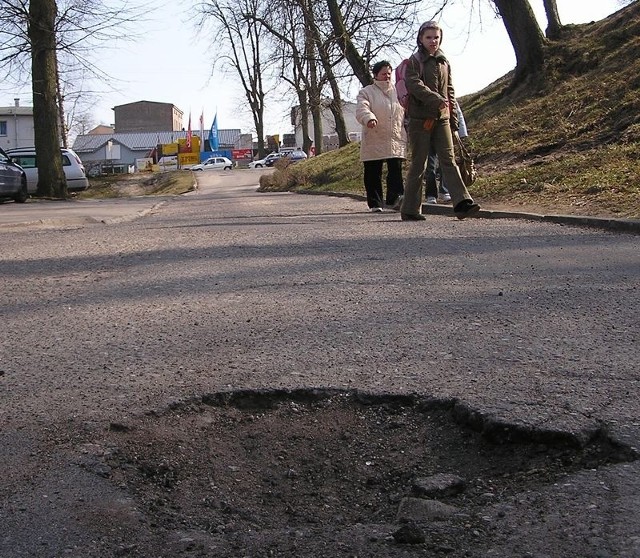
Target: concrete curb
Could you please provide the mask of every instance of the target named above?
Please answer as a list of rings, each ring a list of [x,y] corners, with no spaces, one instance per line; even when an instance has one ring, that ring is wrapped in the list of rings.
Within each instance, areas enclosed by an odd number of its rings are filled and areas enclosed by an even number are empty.
[[[502,211],[487,209],[483,209],[473,218],[502,219],[524,219],[532,221],[549,222],[557,224],[593,228],[608,230],[619,232],[630,232],[636,234],[640,233],[640,220],[607,218],[602,218],[586,216],[560,215],[548,215],[524,212],[506,211]],[[453,209],[449,206],[441,206],[429,204],[423,204],[422,209],[423,213],[428,214],[453,215]]]
[[[523,219],[532,221],[549,222],[558,224],[607,230],[618,232],[629,232],[635,234],[640,234],[640,220],[630,219],[603,218],[587,216],[561,215],[546,215],[526,212],[506,211],[483,209],[472,218],[503,219]],[[452,207],[448,205],[437,205],[424,203],[422,207],[422,212],[427,215],[431,214],[440,215],[454,216]],[[365,197],[361,195],[344,193],[310,191],[297,191],[296,193],[315,195],[325,195],[335,197],[347,197],[361,201],[366,201]]]

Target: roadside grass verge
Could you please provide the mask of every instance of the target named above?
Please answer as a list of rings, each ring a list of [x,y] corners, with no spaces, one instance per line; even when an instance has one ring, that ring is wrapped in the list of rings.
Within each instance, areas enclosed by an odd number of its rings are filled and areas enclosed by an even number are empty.
[[[90,188],[83,192],[79,192],[75,197],[79,199],[91,199],[124,197],[148,195],[179,195],[194,190],[195,186],[195,180],[191,171],[168,171],[145,174],[118,174],[89,178]]]

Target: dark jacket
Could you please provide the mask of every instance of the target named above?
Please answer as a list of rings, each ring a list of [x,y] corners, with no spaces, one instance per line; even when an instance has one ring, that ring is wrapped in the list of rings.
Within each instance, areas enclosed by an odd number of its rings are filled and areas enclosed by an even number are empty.
[[[450,65],[440,49],[433,57],[421,49],[410,57],[406,71],[405,80],[407,89],[410,94],[410,98],[407,116],[411,119],[431,119],[448,120],[440,114],[440,106],[444,100],[449,100],[450,114],[449,119],[453,132],[458,130],[458,119],[455,108],[455,93],[452,82]]]

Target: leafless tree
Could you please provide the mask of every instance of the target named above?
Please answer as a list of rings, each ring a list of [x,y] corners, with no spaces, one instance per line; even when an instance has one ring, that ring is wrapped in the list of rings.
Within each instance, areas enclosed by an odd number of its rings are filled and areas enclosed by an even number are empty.
[[[75,136],[87,133],[93,126],[95,122],[93,111],[97,97],[91,86],[92,77],[82,68],[73,70],[68,66],[64,71],[60,72],[58,99],[64,110],[61,114],[65,119],[60,121],[65,130],[62,136],[64,145],[65,137],[69,137],[66,141],[70,144]]]
[[[260,0],[210,0],[198,4],[197,9],[200,14],[199,26],[201,31],[209,32],[211,44],[219,54],[212,67],[228,65],[240,81],[250,109],[257,137],[259,155],[263,155],[265,151],[265,103],[266,91],[263,73],[269,65],[265,40],[265,32],[261,23],[252,18],[246,18],[243,14],[256,12],[260,5]]]
[[[283,44],[283,60],[303,62],[305,67],[297,66],[296,78],[303,81],[308,103],[308,108],[313,118],[314,140],[318,153],[322,148],[322,112],[327,108],[332,112],[340,146],[349,142],[344,117],[341,87],[350,76],[355,76],[362,85],[370,84],[372,79],[369,69],[369,57],[377,55],[384,50],[392,51],[400,45],[404,46],[408,36],[414,33],[416,0],[358,0],[339,4],[333,0],[310,1],[306,0],[270,0],[265,14],[297,12],[299,19],[256,15],[275,38]],[[305,105],[301,102],[299,114],[303,123]],[[295,21],[304,31],[291,32]],[[283,64],[284,76],[291,64]],[[304,53],[303,57],[291,55],[295,51]],[[283,28],[283,21],[288,22],[289,28]],[[363,48],[364,55],[360,54],[358,44]],[[298,46],[292,39],[295,35],[298,39]],[[330,19],[326,19],[326,11],[330,12]],[[291,82],[295,89],[298,84]]]
[[[372,82],[369,65],[382,52],[392,52],[411,43],[415,37],[418,7],[425,8],[429,7],[434,3],[417,0],[358,0],[340,3],[336,0],[325,0],[335,41],[358,81],[364,87]]]
[[[67,127],[61,103],[65,70],[59,63],[63,57],[72,62],[72,69],[82,68],[99,79],[107,79],[93,60],[96,45],[116,38],[134,40],[135,36],[130,29],[131,23],[142,21],[146,5],[131,8],[125,0],[112,0],[108,3],[96,0],[0,0],[0,59],[4,63],[6,74],[18,82],[30,78],[32,82],[33,98],[35,147],[38,154],[38,166],[39,172],[38,195],[63,198],[67,196],[66,183],[61,165],[60,148],[61,142],[65,143]]]
[[[292,121],[301,123],[303,138],[303,150],[309,152],[311,145],[315,143],[318,155],[322,150],[322,85],[317,62],[317,49],[305,15],[304,4],[305,0],[285,0],[272,2],[260,12],[244,14],[249,19],[255,19],[261,23],[274,40],[279,54],[280,78],[291,85],[298,98],[298,107],[292,110]],[[310,113],[313,121],[314,139],[310,139],[308,122]]]

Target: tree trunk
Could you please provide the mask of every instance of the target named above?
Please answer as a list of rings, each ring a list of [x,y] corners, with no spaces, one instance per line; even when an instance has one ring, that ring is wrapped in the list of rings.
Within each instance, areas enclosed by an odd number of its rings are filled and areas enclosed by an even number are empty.
[[[335,96],[329,104],[329,108],[334,118],[335,124],[335,130],[338,137],[339,147],[345,147],[350,141],[349,139],[344,116],[342,102],[340,96],[336,100]]]
[[[264,122],[261,115],[254,115],[254,122],[256,130],[257,139],[258,159],[263,159],[266,155],[265,147],[264,130]]]
[[[302,150],[309,155],[313,144],[313,142],[309,135],[309,111],[306,90],[298,89],[299,112],[300,124],[302,132],[303,143],[302,146]],[[291,123],[295,126],[295,122]]]
[[[516,57],[516,67],[514,79],[511,86],[515,86],[531,76],[536,74],[544,67],[544,53],[545,39],[536,19],[528,0],[493,0],[502,19],[514,49]]]
[[[559,39],[562,26],[559,16],[556,0],[544,0],[544,6],[548,24],[545,33],[547,38],[552,39]]]
[[[59,68],[56,53],[56,91],[59,114],[60,127],[61,133],[62,147],[68,148],[68,132],[64,108],[64,97],[61,86]]]
[[[323,152],[323,136],[322,113],[323,108],[322,103],[322,85],[319,81],[318,76],[318,69],[314,63],[308,63],[308,88],[307,92],[309,104],[313,122],[314,132],[313,139],[315,146],[315,152],[317,156]],[[316,59],[316,44],[310,31],[307,30],[305,38],[305,60],[312,61]]]
[[[62,165],[60,146],[59,124],[57,100],[55,19],[56,15],[56,0],[31,0],[29,7],[29,19],[28,32],[31,45],[34,130],[35,147],[37,155],[38,178],[37,194],[41,196],[63,198],[67,198],[67,187]]]
[[[322,110],[320,105],[315,105],[313,102],[311,105],[311,111],[314,129],[314,136],[315,152],[317,156],[323,152],[323,131],[322,114]]]
[[[345,27],[341,12],[337,0],[326,0],[332,27],[340,49],[343,53],[358,80],[359,80],[363,87],[369,85],[373,82],[372,77],[366,63],[353,43]]]

